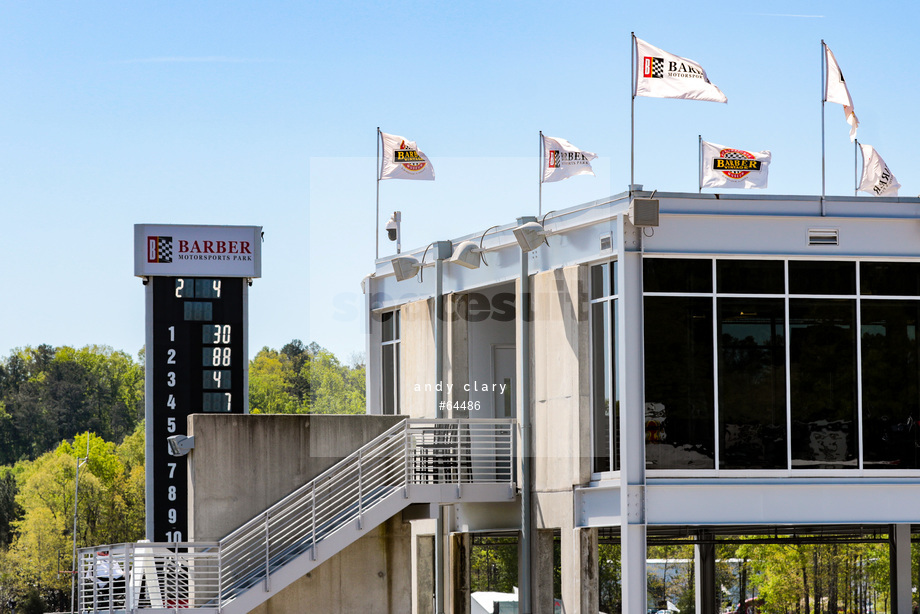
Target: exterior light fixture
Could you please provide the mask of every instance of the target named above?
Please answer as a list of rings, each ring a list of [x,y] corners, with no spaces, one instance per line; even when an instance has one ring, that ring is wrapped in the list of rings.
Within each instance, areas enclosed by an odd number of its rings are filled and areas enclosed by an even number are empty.
[[[458,245],[448,262],[457,264],[470,269],[476,269],[480,268],[481,250],[473,241],[464,241]]]
[[[486,234],[499,226],[492,226],[484,232],[480,239],[479,245],[472,241],[465,241],[459,244],[447,262],[458,264],[470,269],[478,269],[480,265],[480,260],[488,266],[484,256],[483,242]]]
[[[397,256],[390,260],[397,281],[402,281],[412,278],[418,274],[419,278],[419,282],[422,282],[422,272],[425,265],[425,259],[429,250],[433,247],[433,255],[436,261],[436,265],[440,266],[440,262],[447,259],[451,255],[452,245],[450,241],[436,241],[431,243],[426,247],[420,263],[414,256]]]
[[[421,269],[422,265],[414,256],[399,256],[392,259],[391,262],[397,281],[403,281],[416,276]]]
[[[540,223],[532,221],[519,226],[512,231],[522,251],[526,253],[535,249],[546,242],[547,231]]]
[[[194,447],[194,436],[176,435],[167,438],[170,456],[183,456],[189,453]]]

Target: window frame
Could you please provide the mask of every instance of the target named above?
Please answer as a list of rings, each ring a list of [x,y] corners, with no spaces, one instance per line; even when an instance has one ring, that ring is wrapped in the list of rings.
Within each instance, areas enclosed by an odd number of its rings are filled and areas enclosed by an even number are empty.
[[[589,331],[590,346],[589,353],[590,419],[591,480],[598,480],[619,477],[619,414],[617,408],[619,393],[617,361],[617,350],[618,334],[616,328],[618,317],[618,287],[620,282],[617,270],[618,260],[615,258],[606,260],[586,263]],[[602,350],[604,364],[600,365],[607,373],[610,383],[610,395],[614,405],[608,416],[608,456],[611,468],[601,471],[597,471],[597,439],[595,413],[597,400],[596,395],[596,378],[599,366],[597,362],[597,352],[594,344],[596,323],[594,305],[603,304],[609,323],[609,334],[604,339],[604,346]],[[599,292],[595,299],[594,277],[593,272],[595,267],[601,267],[608,266],[607,278],[610,284],[609,293]]]
[[[380,359],[380,410],[382,415],[401,415],[401,370],[400,366],[401,360],[401,315],[400,308],[380,312],[380,347],[379,351]],[[391,339],[386,339],[385,331],[388,326],[393,326],[393,334]],[[388,411],[386,400],[389,395],[392,395],[392,412]],[[392,361],[391,373],[388,379],[388,360]],[[392,325],[385,321],[388,315],[393,319]],[[386,356],[388,350],[392,353],[390,357]]]
[[[863,410],[863,360],[862,301],[920,301],[920,291],[916,296],[862,294],[862,263],[917,263],[913,259],[882,257],[812,257],[800,255],[700,254],[644,254],[642,259],[703,259],[712,262],[712,292],[646,292],[643,284],[642,294],[643,312],[646,297],[666,296],[708,297],[712,300],[713,316],[714,413],[715,469],[646,469],[646,475],[651,478],[692,477],[725,477],[750,478],[788,477],[858,477],[862,476],[912,478],[920,477],[920,467],[913,469],[888,469],[865,467],[864,448],[865,428]],[[718,298],[773,299],[782,298],[784,303],[786,414],[786,469],[720,469],[721,454],[719,433],[720,419],[719,395],[718,303]],[[792,468],[792,416],[790,348],[791,342],[790,301],[798,299],[825,300],[851,299],[855,305],[855,318],[854,322],[856,366],[856,428],[857,464],[855,468],[835,469]],[[784,294],[743,294],[718,291],[717,262],[728,260],[770,260],[783,262]],[[790,290],[790,261],[854,262],[855,294],[793,294]],[[644,408],[645,386],[645,366],[643,360],[643,377],[640,383]],[[643,326],[642,345],[645,349],[645,334]]]

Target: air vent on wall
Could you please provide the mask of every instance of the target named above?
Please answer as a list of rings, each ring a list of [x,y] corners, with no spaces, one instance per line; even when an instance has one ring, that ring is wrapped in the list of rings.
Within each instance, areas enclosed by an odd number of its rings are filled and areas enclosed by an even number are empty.
[[[808,230],[808,245],[831,245],[835,246],[839,245],[839,229],[819,229],[813,228]]]
[[[600,252],[610,251],[612,248],[612,236],[610,232],[600,236]]]

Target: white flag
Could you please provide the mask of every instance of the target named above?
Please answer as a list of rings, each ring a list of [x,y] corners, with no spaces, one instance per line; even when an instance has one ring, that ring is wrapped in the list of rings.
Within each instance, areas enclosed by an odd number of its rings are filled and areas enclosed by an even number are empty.
[[[702,141],[702,164],[700,182],[701,187],[708,188],[766,188],[768,180],[768,169],[771,159],[771,151],[751,152]]]
[[[727,103],[727,99],[720,89],[710,82],[704,69],[694,61],[671,54],[653,46],[635,37],[637,58],[635,96],[687,99]]]
[[[415,142],[407,140],[400,136],[387,134],[380,132],[383,144],[383,161],[380,179],[402,179],[431,180],[435,179],[433,167],[423,152],[419,151]]]
[[[862,175],[858,190],[877,196],[897,196],[900,185],[884,161],[872,146],[859,143],[863,160]]]
[[[831,50],[825,44],[826,70],[826,82],[825,101],[836,103],[843,105],[846,120],[850,127],[850,141],[855,141],[857,132],[858,120],[854,112],[852,99],[839,66]]]
[[[565,139],[543,136],[544,159],[542,181],[547,182],[559,181],[573,176],[587,174],[594,175],[590,162],[598,156],[594,153],[583,151],[574,146]]]

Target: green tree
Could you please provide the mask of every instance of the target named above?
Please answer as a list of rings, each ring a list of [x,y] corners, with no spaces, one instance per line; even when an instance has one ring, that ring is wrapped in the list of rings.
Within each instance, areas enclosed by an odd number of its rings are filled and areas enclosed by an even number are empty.
[[[256,414],[283,414],[300,413],[301,406],[297,399],[291,392],[290,380],[293,374],[290,357],[269,348],[264,347],[249,364],[249,394],[250,412]]]
[[[336,413],[358,414],[365,412],[365,366],[357,361],[351,365],[344,365],[330,352],[313,342],[308,346],[295,339],[279,351],[264,347],[250,363],[249,380],[250,413]]]
[[[23,458],[33,459],[55,447],[59,441],[71,438],[83,430],[90,430],[111,441],[119,441],[132,431],[143,415],[143,368],[126,354],[104,346],[89,346],[79,349],[43,345],[15,350],[10,357],[0,362],[0,443],[0,464],[9,464]]]

